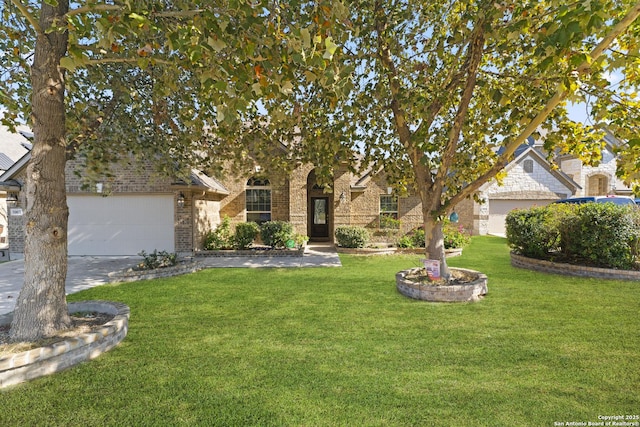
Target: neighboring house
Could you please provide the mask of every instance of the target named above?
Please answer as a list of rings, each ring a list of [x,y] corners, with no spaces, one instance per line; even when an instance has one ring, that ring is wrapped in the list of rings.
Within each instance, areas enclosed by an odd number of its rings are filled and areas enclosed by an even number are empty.
[[[0,125],[0,176],[20,159],[28,153],[31,148],[30,140],[33,136],[29,129],[24,127],[20,127],[17,133],[11,132],[4,126]],[[10,188],[10,185],[3,185],[0,181],[0,248],[5,248],[8,244],[8,224],[9,206],[7,206],[7,198],[9,194],[6,190]]]
[[[616,178],[616,160],[613,148],[622,143],[609,133],[605,137],[606,145],[602,152],[602,160],[597,167],[586,166],[574,156],[565,155],[556,157],[555,162],[560,168],[552,166],[547,159],[541,144],[537,144],[531,138],[516,151],[515,158],[505,169],[506,175],[500,185],[494,180],[482,186],[479,192],[480,199],[484,200],[484,204],[474,204],[474,234],[488,234],[505,235],[505,217],[512,209],[546,205],[554,201],[573,196],[619,194],[631,195],[631,190]]]

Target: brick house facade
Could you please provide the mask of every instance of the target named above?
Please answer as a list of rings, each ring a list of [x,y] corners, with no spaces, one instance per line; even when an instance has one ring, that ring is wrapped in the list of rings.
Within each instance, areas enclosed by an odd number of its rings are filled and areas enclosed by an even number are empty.
[[[66,170],[66,184],[70,209],[69,226],[69,254],[74,255],[135,255],[141,250],[166,250],[188,255],[201,249],[204,234],[218,225],[226,215],[233,225],[255,218],[290,221],[296,233],[309,236],[313,240],[333,241],[335,229],[343,225],[367,227],[371,232],[373,242],[395,242],[398,238],[423,224],[420,199],[416,194],[397,197],[386,182],[384,174],[368,171],[356,176],[345,167],[337,167],[329,191],[319,187],[316,182],[314,167],[308,164],[302,165],[286,176],[269,176],[258,170],[248,171],[237,176],[228,176],[220,181],[194,170],[187,182],[155,173],[152,163],[130,166],[111,164],[110,175],[92,188],[84,188],[75,171],[83,169],[77,161],[69,161]],[[522,146],[515,159],[507,166],[502,184],[492,181],[483,186],[477,194],[484,204],[467,199],[455,208],[461,225],[472,234],[499,234],[504,231],[504,218],[511,209],[542,205],[570,196],[615,189],[615,158],[609,150],[605,151],[603,165],[595,169],[578,166],[573,158],[561,158],[561,170],[554,169],[535,145]],[[24,186],[27,161],[30,156],[26,155],[0,176],[0,189],[18,196],[18,202],[8,210],[8,237],[11,253],[21,254],[24,247],[24,209],[26,205]],[[398,221],[398,229],[380,227],[381,214],[391,216]],[[615,192],[626,191],[618,186]]]

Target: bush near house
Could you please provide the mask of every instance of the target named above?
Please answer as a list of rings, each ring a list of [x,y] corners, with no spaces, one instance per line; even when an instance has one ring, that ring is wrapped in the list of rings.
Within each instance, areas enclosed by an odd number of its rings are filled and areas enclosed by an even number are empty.
[[[370,236],[368,230],[362,227],[354,226],[340,226],[336,228],[335,233],[336,241],[340,247],[349,248],[364,248],[368,243]]]
[[[445,249],[463,248],[469,244],[471,240],[471,238],[462,225],[453,223],[449,220],[445,220],[443,227],[444,243]],[[420,248],[425,247],[425,233],[423,228],[418,228],[397,240],[397,246],[403,248]]]
[[[288,241],[294,239],[294,233],[292,224],[284,221],[268,221],[260,225],[260,232],[261,238],[264,244],[275,249],[285,248]]]
[[[579,205],[553,205],[523,210],[516,210],[509,213],[506,220],[507,240],[514,252],[529,257],[599,267],[623,269],[638,268],[640,233],[640,210],[633,207],[619,206],[610,203],[598,204],[593,202]]]
[[[230,218],[226,215],[216,228],[205,233],[203,240],[203,250],[211,250],[232,249],[234,245],[231,227]]]
[[[253,222],[249,222],[245,223],[241,223],[236,225],[235,232],[235,236],[233,237],[234,247],[241,250],[247,249],[254,241],[260,232],[260,228],[257,223]]]

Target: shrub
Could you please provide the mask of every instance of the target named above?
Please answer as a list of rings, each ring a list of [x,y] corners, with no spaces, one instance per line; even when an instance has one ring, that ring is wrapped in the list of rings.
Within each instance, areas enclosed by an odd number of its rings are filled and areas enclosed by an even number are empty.
[[[267,221],[260,225],[260,232],[261,238],[264,244],[273,248],[285,248],[288,241],[294,238],[293,225],[284,221]]]
[[[338,226],[335,231],[335,236],[339,246],[347,248],[361,248],[365,247],[369,240],[369,231],[362,227],[352,226]]]
[[[559,210],[555,212],[554,208],[537,207],[529,209],[517,209],[510,212],[506,218],[506,232],[508,244],[515,252],[524,256],[535,258],[546,258],[549,253],[557,249],[560,241],[557,225],[559,218]]]
[[[304,247],[307,242],[308,242],[309,238],[307,235],[297,234],[294,237],[294,239],[296,247],[300,249],[300,248]]]
[[[208,231],[204,236],[203,241],[203,250],[210,250],[231,249],[233,246],[233,238],[231,230],[230,220],[228,216],[225,216],[220,224],[213,230]]]
[[[147,253],[143,249],[138,255],[144,258],[143,260],[137,267],[138,270],[149,270],[153,269],[169,267],[177,264],[177,253],[170,253],[166,251],[159,251],[155,250],[151,253]]]
[[[637,251],[634,247],[637,243],[639,233],[635,217],[637,213],[634,208],[619,206],[609,203],[586,203],[576,207],[575,214],[565,216],[560,227],[561,244],[563,255],[568,258],[588,265],[626,269],[630,269],[634,266],[635,258]]]
[[[570,263],[610,268],[633,269],[637,261],[640,250],[640,211],[634,207],[616,205],[609,203],[586,203],[581,205],[553,204],[546,207],[512,211],[507,217],[507,234],[508,242],[515,252],[529,257],[541,259],[554,259]]]
[[[416,229],[415,229],[411,238],[413,246],[418,248],[423,247],[425,247],[425,233],[423,228],[418,228]]]
[[[254,222],[247,222],[245,223],[241,223],[236,225],[235,232],[235,236],[233,237],[234,247],[241,250],[246,249],[253,243],[255,239],[258,235],[260,231],[258,224]]]
[[[445,220],[443,224],[444,243],[445,249],[463,248],[469,244],[471,239],[469,235],[461,224],[455,224],[448,220]]]
[[[411,236],[405,235],[400,238],[397,243],[397,247],[402,248],[414,248],[413,240],[412,240]]]
[[[400,227],[401,222],[398,220],[389,215],[381,215],[379,221],[380,225],[380,229],[387,229],[398,230]]]

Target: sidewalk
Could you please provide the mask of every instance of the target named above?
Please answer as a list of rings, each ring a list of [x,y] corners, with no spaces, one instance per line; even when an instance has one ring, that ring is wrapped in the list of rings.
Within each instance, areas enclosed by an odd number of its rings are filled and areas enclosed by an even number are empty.
[[[334,246],[329,244],[316,244],[312,243],[307,248],[303,257],[226,257],[197,259],[206,268],[262,268],[266,267],[277,268],[312,267],[340,267],[341,263]],[[81,257],[69,257],[66,287],[66,293],[69,294],[111,282],[108,273],[125,269],[133,266],[139,261],[140,257],[133,256],[127,257],[100,257],[85,256]],[[13,311],[17,299],[24,280],[24,259],[0,263],[0,315]]]

